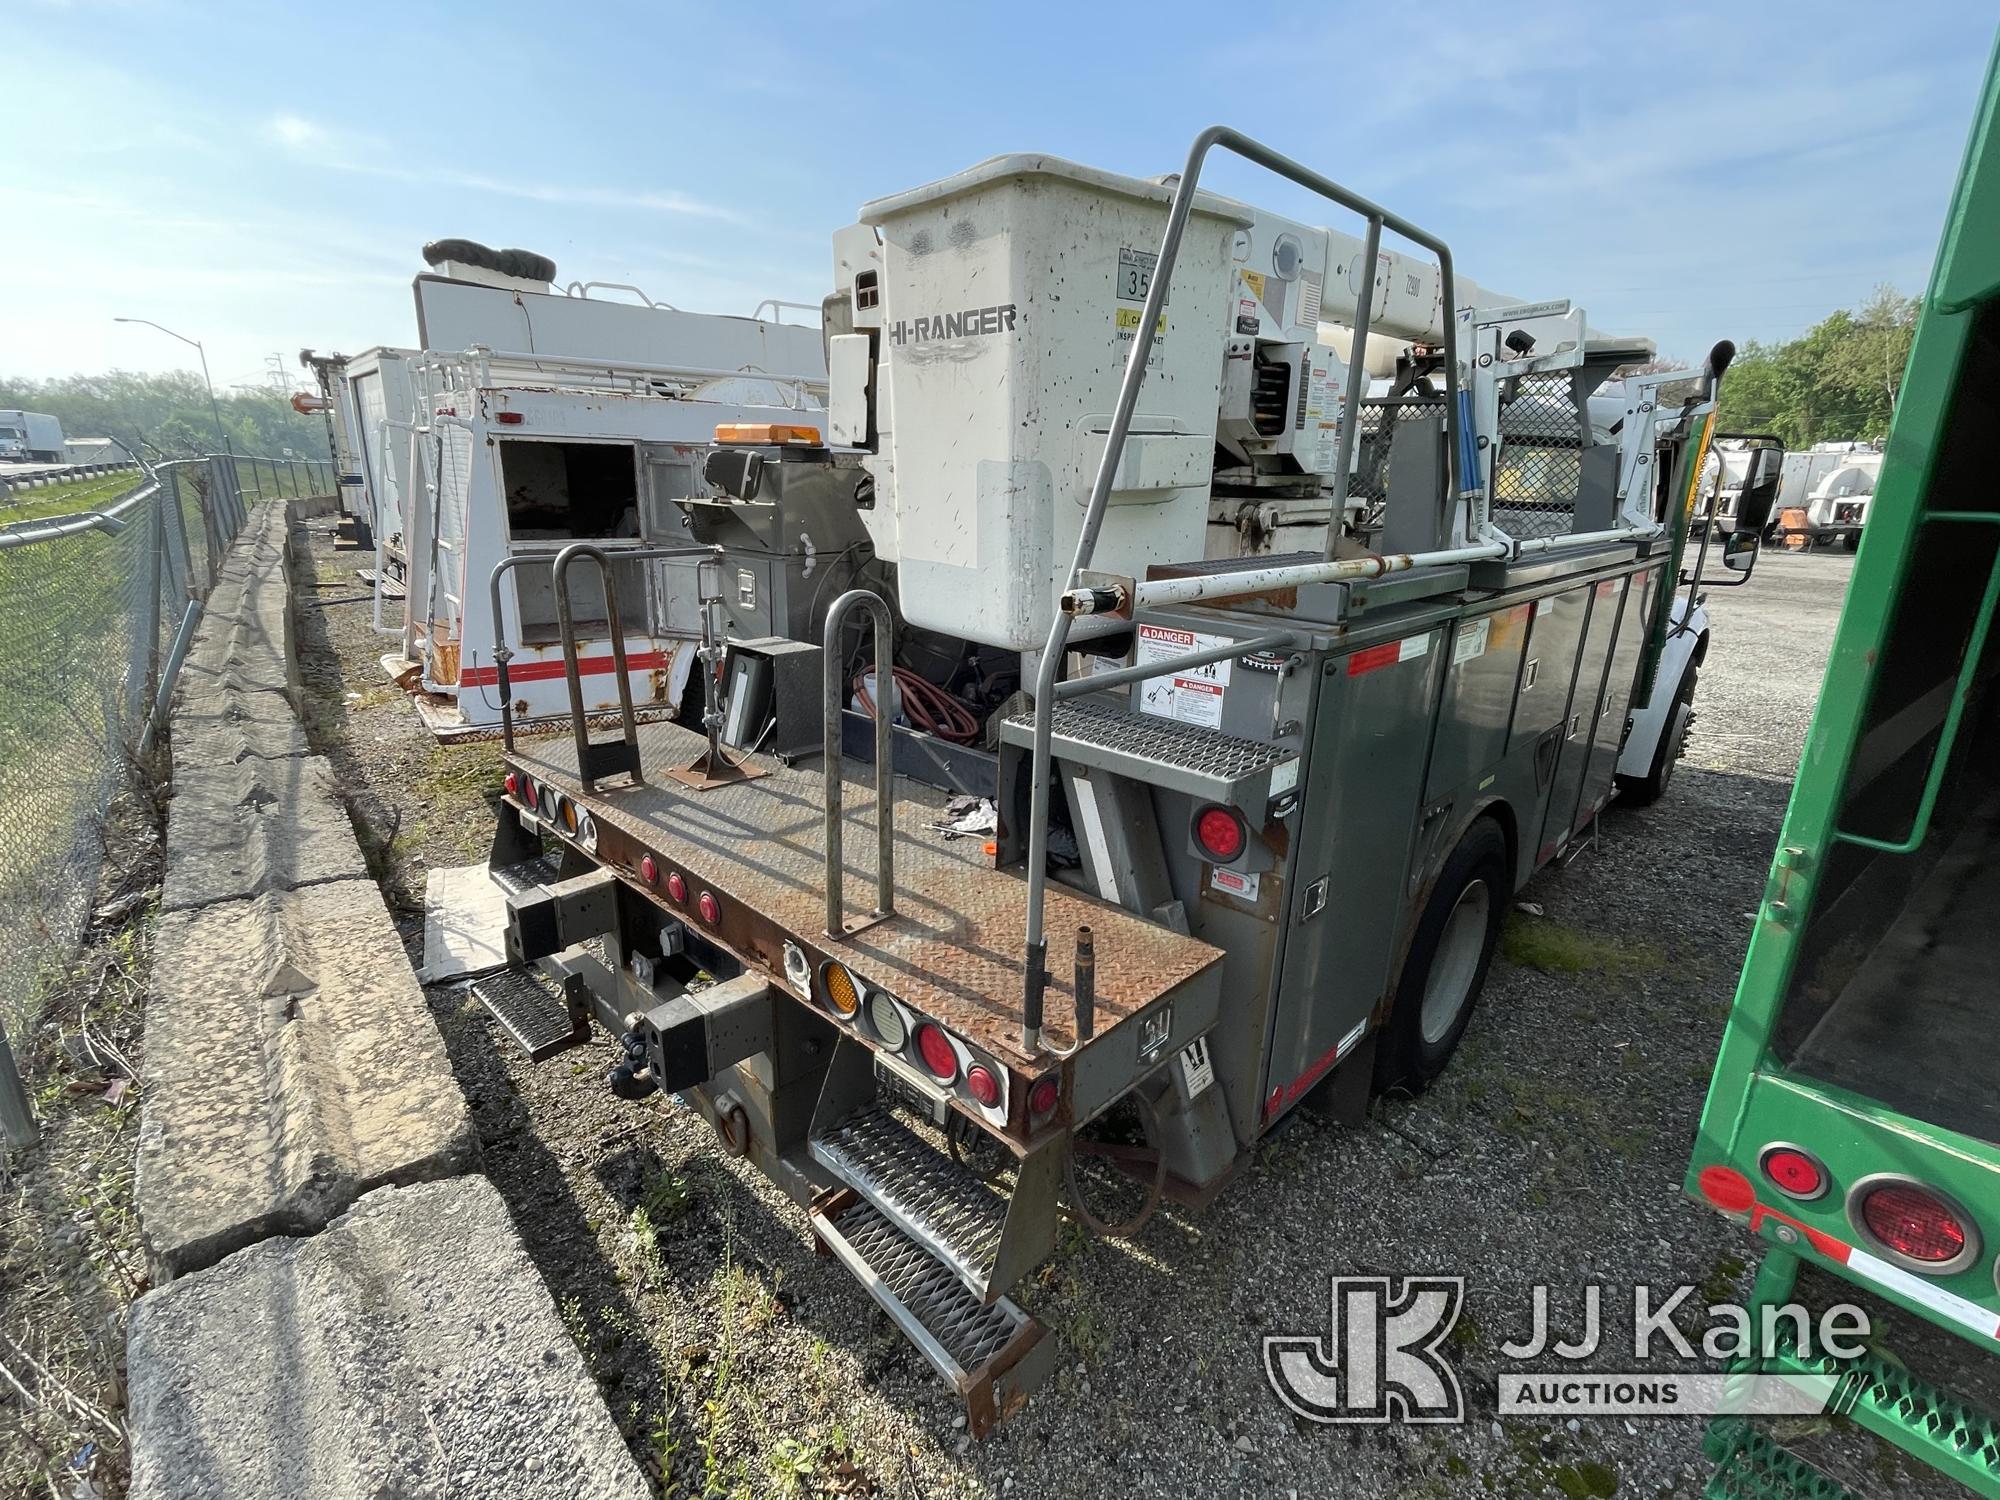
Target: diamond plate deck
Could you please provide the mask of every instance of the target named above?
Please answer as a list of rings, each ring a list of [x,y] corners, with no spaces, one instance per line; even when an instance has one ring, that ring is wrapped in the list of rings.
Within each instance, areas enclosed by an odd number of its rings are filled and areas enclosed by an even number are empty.
[[[837,1177],[849,1184],[906,1234],[943,1262],[978,1299],[986,1298],[1006,1221],[1007,1203],[981,1179],[920,1138],[878,1101],[870,1101],[810,1144],[812,1156]]]
[[[638,727],[647,784],[604,783],[590,796],[577,792],[575,747],[570,736],[520,742],[512,760],[538,780],[550,780],[591,811],[608,833],[613,829],[688,870],[722,899],[753,910],[1016,1066],[1038,1063],[1020,1050],[1026,884],[1017,872],[995,870],[977,838],[946,839],[930,828],[946,800],[941,792],[898,778],[895,817],[896,916],[841,939],[825,937],[822,779],[818,767],[793,769],[765,755],[752,758],[771,774],[754,781],[697,793],[663,781],[666,768],[685,763],[706,744],[702,736],[671,723]],[[1076,928],[1088,923],[1095,936],[1098,1037],[1220,963],[1219,950],[1054,883],[1047,891],[1049,1033],[1067,1044]],[[870,910],[874,903],[873,768],[848,763],[846,771],[845,900],[849,912]]]
[[[578,1043],[566,1001],[556,988],[537,973],[515,969],[480,979],[471,986],[473,994],[533,1061],[541,1061]]]

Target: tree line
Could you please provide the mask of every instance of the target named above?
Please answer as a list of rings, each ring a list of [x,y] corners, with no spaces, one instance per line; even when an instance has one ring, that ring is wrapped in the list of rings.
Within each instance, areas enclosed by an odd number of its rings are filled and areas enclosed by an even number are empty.
[[[0,376],[0,408],[36,411],[57,417],[67,438],[110,437],[147,461],[203,455],[221,449],[205,383],[197,373],[180,371],[146,374],[116,370],[102,374],[59,377],[41,380]],[[324,459],[329,455],[324,418],[299,414],[274,390],[245,387],[216,393],[223,430],[237,453]]]
[[[1717,431],[1776,434],[1791,449],[1807,448],[1818,442],[1852,440],[1880,442],[1887,437],[1911,347],[1919,302],[1881,285],[1859,310],[1837,310],[1799,338],[1781,343],[1748,342],[1739,352],[1724,381]]]

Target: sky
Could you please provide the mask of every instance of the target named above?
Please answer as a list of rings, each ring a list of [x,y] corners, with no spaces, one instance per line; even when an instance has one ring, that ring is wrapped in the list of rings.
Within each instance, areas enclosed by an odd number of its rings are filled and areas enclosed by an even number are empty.
[[[297,381],[296,351],[413,343],[411,284],[425,240],[456,235],[551,255],[560,279],[637,283],[654,299],[695,310],[746,313],[766,297],[816,303],[831,284],[829,236],[864,203],[1011,151],[1042,151],[1138,176],[1176,170],[1202,126],[1232,124],[1447,240],[1464,275],[1522,299],[1569,296],[1598,328],[1653,337],[1664,353],[1695,360],[1718,338],[1784,340],[1883,284],[1923,289],[1993,38],[1994,13],[1981,0],[1742,0],[1639,7],[1604,3],[1223,5],[1046,3],[538,4],[347,0],[337,5],[199,3],[195,0],[1,0],[0,376],[194,368],[193,349],[115,316],[146,317],[203,342],[218,386],[265,380],[272,354]],[[1279,214],[1359,230],[1284,181],[1220,160],[1203,183]]]

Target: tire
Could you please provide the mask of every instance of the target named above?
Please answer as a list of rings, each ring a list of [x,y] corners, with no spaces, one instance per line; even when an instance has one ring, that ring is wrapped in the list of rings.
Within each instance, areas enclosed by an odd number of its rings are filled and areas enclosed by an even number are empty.
[[[1843,536],[1841,543],[1844,550],[1850,553],[1858,552],[1862,534],[1858,531],[1853,531]]]
[[[1505,835],[1491,818],[1481,818],[1472,825],[1444,865],[1418,922],[1401,973],[1391,1014],[1377,1047],[1374,1081],[1376,1091],[1422,1092],[1441,1074],[1463,1037],[1487,975],[1513,888]]]
[[[1631,806],[1646,806],[1658,801],[1668,788],[1684,752],[1688,730],[1693,718],[1693,700],[1700,670],[1691,662],[1683,675],[1667,714],[1667,721],[1648,771],[1643,777],[1618,777],[1621,799]]]

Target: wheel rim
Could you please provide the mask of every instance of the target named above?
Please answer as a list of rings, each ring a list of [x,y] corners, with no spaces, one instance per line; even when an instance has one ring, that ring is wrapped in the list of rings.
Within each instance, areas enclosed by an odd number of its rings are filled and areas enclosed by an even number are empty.
[[[1661,768],[1660,783],[1663,791],[1673,778],[1678,763],[1685,752],[1688,733],[1692,720],[1691,704],[1681,703],[1676,709],[1665,761]]]
[[[1468,1001],[1484,947],[1491,905],[1490,887],[1482,880],[1474,880],[1465,887],[1446,921],[1426,983],[1420,1018],[1424,1042],[1434,1046],[1449,1033]]]

